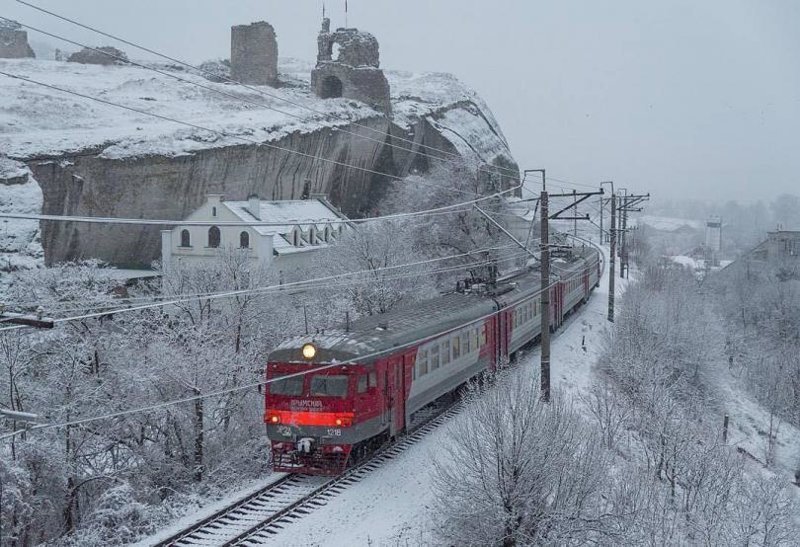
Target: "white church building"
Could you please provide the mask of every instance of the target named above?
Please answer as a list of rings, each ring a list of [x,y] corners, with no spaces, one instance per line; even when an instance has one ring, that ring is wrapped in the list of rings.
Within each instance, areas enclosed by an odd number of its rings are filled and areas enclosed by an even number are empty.
[[[348,219],[323,197],[313,196],[308,199],[266,201],[252,195],[247,201],[225,201],[221,194],[209,194],[205,203],[185,219],[186,224],[162,232],[162,265],[166,269],[177,262],[185,264],[198,264],[214,261],[220,249],[233,248],[245,250],[251,258],[272,270],[277,270],[282,280],[287,282],[294,280],[296,270],[309,264],[317,252],[333,244],[348,226]],[[244,222],[255,223],[263,221],[264,225],[230,225]]]

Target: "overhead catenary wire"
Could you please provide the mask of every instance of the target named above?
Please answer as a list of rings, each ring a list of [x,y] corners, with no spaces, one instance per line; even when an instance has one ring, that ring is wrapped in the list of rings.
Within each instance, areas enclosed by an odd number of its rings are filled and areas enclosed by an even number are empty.
[[[68,321],[73,321],[161,307],[191,302],[199,300],[212,300],[228,298],[249,294],[255,294],[278,290],[284,290],[295,287],[301,287],[307,284],[340,279],[365,274],[373,274],[384,271],[389,271],[429,264],[446,260],[464,257],[486,251],[469,251],[469,252],[423,260],[414,262],[384,267],[330,275],[307,280],[303,280],[269,286],[209,293],[184,297],[173,297],[169,300],[128,307],[89,313],[70,317],[54,319],[54,323],[60,323]]]
[[[356,272],[346,272],[325,278],[316,278],[296,281],[293,285],[283,284],[256,287],[250,290],[266,293],[285,291],[287,287],[297,292],[319,288],[328,288],[340,283],[341,277],[359,275],[373,275],[390,268],[385,268],[361,270]],[[133,297],[127,297],[122,300],[129,303],[166,301],[171,299],[186,298],[201,300],[207,297],[221,294],[218,290],[216,292],[209,292],[187,293]],[[68,301],[73,307],[56,309],[58,313],[73,311],[87,312],[93,309],[101,309],[124,310],[128,308],[113,307],[120,302],[110,298],[103,300],[86,301],[83,306],[74,306],[77,301]],[[435,258],[422,264],[452,260],[495,251],[502,251],[515,247],[510,245],[490,247],[475,250],[464,253]],[[5,303],[6,307],[20,309],[42,304],[40,299],[24,302]],[[390,267],[394,269],[410,268],[417,267],[421,263],[411,263],[406,265],[397,265]],[[374,282],[375,278],[364,280],[355,280],[353,284]],[[467,269],[471,264],[454,265],[453,269]],[[424,270],[419,275],[426,275],[430,271]],[[412,273],[403,273],[402,275],[418,275]],[[320,283],[320,279],[327,279],[324,283]],[[118,313],[113,311],[108,313]]]
[[[114,418],[154,411],[181,404],[249,390],[270,384],[276,381],[310,374],[353,363],[357,360],[362,360],[375,357],[413,345],[423,343],[431,339],[451,333],[465,327],[472,325],[495,315],[502,310],[495,310],[477,318],[469,320],[445,331],[417,339],[405,344],[359,356],[354,358],[275,378],[219,390],[207,393],[163,402],[138,408],[119,411],[97,416],[63,422],[42,424],[11,432],[0,436],[0,441],[8,440],[25,433],[53,429],[61,429]],[[556,280],[547,285],[545,290],[549,290],[558,282],[580,278],[584,274],[580,272],[563,280]],[[519,301],[523,303],[540,295],[543,290],[539,290]]]
[[[279,222],[271,221],[221,221],[217,220],[203,221],[195,221],[109,217],[74,216],[68,215],[50,215],[27,213],[18,213],[0,212],[0,218],[23,220],[76,222],[82,223],[117,224],[168,226],[209,226],[234,227],[279,227],[295,224],[322,224],[332,222],[340,222],[346,224],[358,224],[391,221],[415,217],[433,216],[437,214],[455,214],[469,211],[469,209],[458,209],[503,196],[519,189],[518,185],[511,188],[473,199],[448,205],[422,210],[378,216],[352,219],[330,218],[287,219]]]
[[[260,94],[312,112],[316,114],[326,115],[326,113],[309,106],[243,83],[225,76],[221,76],[189,63],[158,52],[154,50],[104,32],[98,29],[24,1],[16,1],[31,8],[88,30],[119,41],[128,45],[191,69],[206,75],[221,79],[226,82],[238,85],[244,88]],[[410,145],[435,151],[440,154],[452,156],[452,159],[432,155],[386,142],[385,138],[389,135],[388,131],[382,131],[354,121],[351,125],[380,134],[383,140],[349,131],[345,129],[338,130],[359,138],[363,138],[405,151],[418,154],[429,158],[458,164],[469,165],[459,154],[443,150],[395,135],[391,138],[411,144]],[[183,79],[157,69],[128,60],[109,53],[27,25],[21,24],[27,28],[73,44],[82,47],[128,62],[149,70],[154,70],[159,73],[217,92],[214,88]],[[519,178],[519,172],[512,169],[499,166],[488,168],[480,165],[477,169],[490,173],[505,172],[507,177]],[[262,103],[258,105],[299,119],[304,119],[302,116],[279,110]],[[238,101],[243,99],[235,97]]]

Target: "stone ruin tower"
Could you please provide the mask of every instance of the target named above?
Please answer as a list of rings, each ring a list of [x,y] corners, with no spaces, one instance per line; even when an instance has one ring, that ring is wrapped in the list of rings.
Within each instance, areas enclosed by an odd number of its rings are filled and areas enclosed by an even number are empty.
[[[318,40],[318,55],[316,68],[311,72],[311,86],[318,97],[327,98],[344,97],[364,102],[379,111],[390,114],[391,109],[389,84],[383,72],[379,67],[379,43],[373,35],[353,28],[339,28],[334,32],[330,32],[330,19],[324,18]],[[337,59],[333,59],[333,50],[335,44],[339,47]]]
[[[28,42],[26,31],[22,30],[20,25],[14,22],[0,21],[0,58],[34,58],[35,54]]]
[[[246,25],[240,25],[231,27],[231,79],[249,85],[267,85],[275,87],[278,83],[278,72],[277,68],[278,56],[278,47],[274,28],[267,22],[261,21]]]

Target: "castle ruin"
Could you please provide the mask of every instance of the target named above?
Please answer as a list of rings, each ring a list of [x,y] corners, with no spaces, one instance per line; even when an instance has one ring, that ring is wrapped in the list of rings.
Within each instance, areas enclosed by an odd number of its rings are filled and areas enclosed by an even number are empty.
[[[18,23],[7,21],[0,21],[0,58],[35,58],[35,54],[28,42],[27,34]]]
[[[278,83],[277,63],[278,59],[278,47],[274,28],[267,22],[261,21],[246,25],[231,26],[231,79],[241,83],[251,85],[267,85],[275,87]]]
[[[383,72],[379,67],[379,45],[377,39],[369,33],[353,28],[339,28],[334,32],[330,32],[330,19],[324,18],[318,38],[318,54],[316,67],[311,74],[311,86],[317,96],[323,99],[341,97],[353,99],[366,103],[377,110],[390,115],[391,109],[389,84]],[[334,46],[338,47],[338,55],[333,59]]]

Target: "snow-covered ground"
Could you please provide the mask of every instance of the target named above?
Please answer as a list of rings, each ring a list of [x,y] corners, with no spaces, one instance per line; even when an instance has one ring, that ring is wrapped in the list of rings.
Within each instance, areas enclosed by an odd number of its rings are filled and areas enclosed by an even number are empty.
[[[278,88],[252,86],[248,88],[222,83],[214,83],[173,66],[154,65],[162,74],[137,66],[102,66],[32,59],[0,59],[0,71],[125,106],[131,109],[188,122],[211,131],[181,125],[130,110],[126,110],[5,76],[0,76],[0,150],[12,157],[26,158],[92,149],[100,150],[104,157],[117,158],[151,154],[178,155],[198,150],[243,143],[234,135],[261,142],[274,141],[294,132],[308,132],[324,127],[335,127],[380,114],[363,103],[346,99],[319,99],[310,91],[309,82],[313,64],[293,59],[282,59],[279,64],[281,79],[289,85]],[[390,83],[395,123],[409,128],[417,119],[443,107],[472,102],[483,111],[469,120],[469,138],[477,131],[482,136],[477,147],[507,152],[507,146],[498,125],[481,98],[451,75],[436,73],[385,72]],[[179,82],[174,75],[190,83]]]
[[[307,516],[286,526],[274,539],[274,544],[287,546],[420,545],[437,543],[431,532],[433,527],[431,479],[431,462],[442,455],[441,446],[447,431],[446,423],[404,453]],[[554,389],[567,396],[574,396],[586,391],[594,381],[594,367],[611,324],[607,320],[608,271],[588,303],[557,333],[552,342],[552,378]],[[729,443],[744,449],[757,458],[763,458],[769,415],[739,384],[734,375],[728,375],[718,381],[723,407],[731,419]],[[777,470],[789,480],[794,458],[800,448],[800,432],[784,423],[778,434]],[[533,381],[539,366],[539,352],[538,347],[521,358],[515,372],[518,381]],[[628,281],[616,278],[617,295],[623,293]],[[753,463],[756,471],[761,467]]]
[[[435,542],[429,534],[433,524],[431,512],[433,496],[430,486],[431,461],[441,456],[440,446],[446,436],[447,428],[445,424],[411,447],[399,457],[383,466],[360,482],[351,486],[324,506],[292,524],[287,524],[282,532],[274,537],[274,545],[298,546],[409,545],[422,545]],[[571,318],[552,340],[552,379],[554,388],[571,395],[591,384],[593,365],[602,347],[603,338],[610,325],[606,319],[607,309],[608,279],[606,274],[587,305]],[[534,381],[533,375],[539,366],[539,350],[534,349],[520,359],[516,373],[520,381]],[[627,283],[617,279],[618,291]]]

